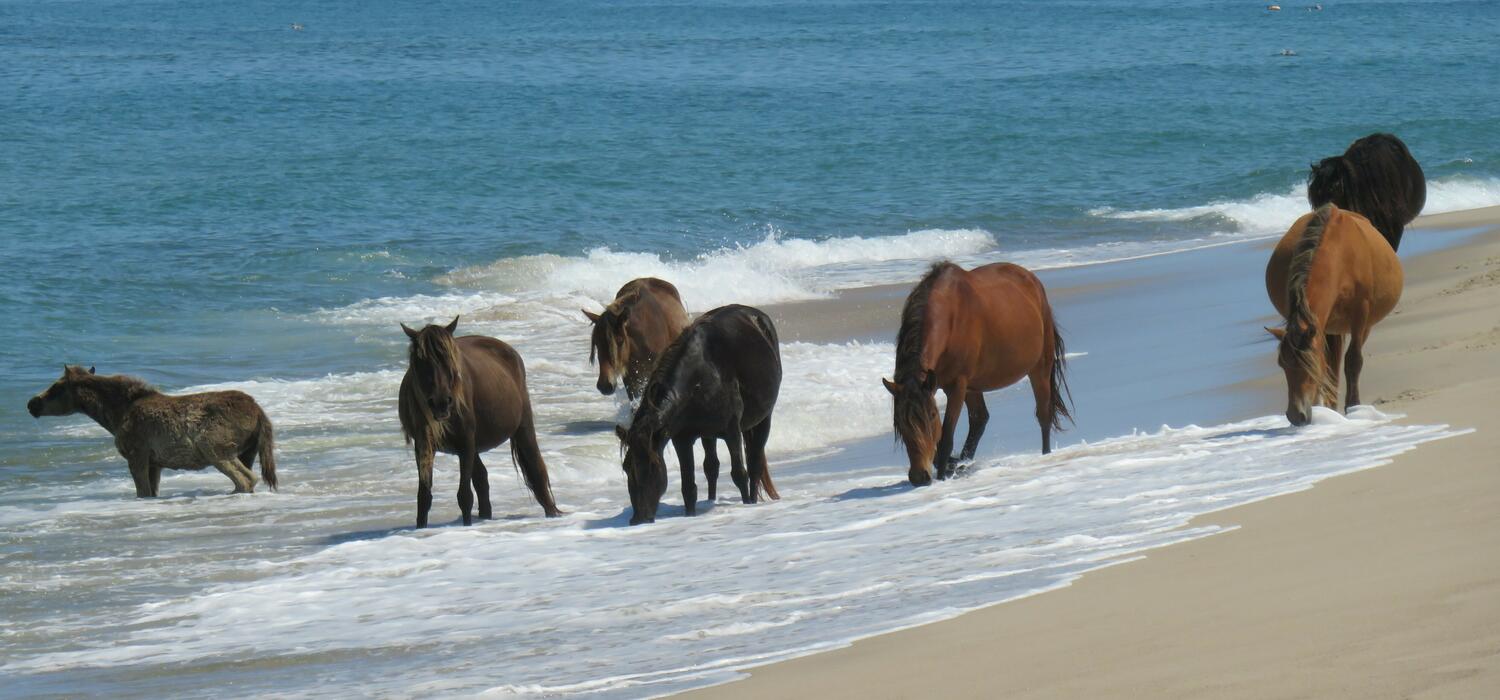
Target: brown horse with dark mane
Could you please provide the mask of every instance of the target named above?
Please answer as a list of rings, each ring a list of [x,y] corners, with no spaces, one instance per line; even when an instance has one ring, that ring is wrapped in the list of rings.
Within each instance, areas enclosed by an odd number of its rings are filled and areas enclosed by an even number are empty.
[[[1425,205],[1426,185],[1423,170],[1400,139],[1389,133],[1375,133],[1354,141],[1342,155],[1326,158],[1312,165],[1308,180],[1308,200],[1315,209],[1329,203],[1364,216],[1385,239],[1393,250],[1398,250],[1405,226],[1419,214]]]
[[[972,459],[989,417],[983,394],[1029,378],[1035,399],[1035,415],[1041,430],[1043,455],[1051,451],[1051,430],[1062,430],[1061,419],[1072,417],[1063,397],[1070,396],[1065,379],[1065,349],[1042,283],[1029,270],[1010,263],[996,263],[967,271],[949,262],[939,262],[919,281],[906,300],[898,335],[894,381],[881,380],[894,398],[894,427],[897,440],[905,444],[910,463],[909,480],[915,486],[930,484],[933,477],[946,478],[954,472],[953,462]],[[959,414],[965,405],[969,412],[969,431],[961,454],[950,456]],[[946,412],[940,423],[934,392],[942,388],[947,398]]]
[[[598,359],[599,372],[597,387],[602,394],[613,395],[617,384],[623,383],[629,398],[634,400],[649,377],[658,356],[674,340],[689,323],[689,318],[677,289],[671,283],[655,278],[638,278],[623,285],[612,302],[599,314],[584,309],[583,313],[592,324],[590,362]]]
[[[482,336],[454,337],[458,318],[446,326],[428,325],[419,331],[401,325],[410,340],[409,367],[400,386],[398,410],[402,428],[408,443],[414,443],[419,480],[417,504],[417,527],[426,527],[432,499],[432,468],[436,449],[460,457],[458,500],[464,525],[470,525],[475,491],[479,502],[479,518],[492,518],[487,472],[479,454],[510,441],[513,462],[548,518],[560,515],[552,494],[546,465],[538,446],[523,362],[519,354],[505,342]]]
[[[249,468],[259,456],[262,476],[273,492],[277,487],[272,424],[253,397],[238,391],[217,391],[178,396],[167,396],[138,378],[120,375],[97,375],[93,367],[65,366],[62,377],[26,404],[33,417],[70,415],[81,411],[113,435],[118,452],[127,460],[138,498],[158,497],[162,469],[200,470],[212,465],[234,482],[234,493],[253,493],[256,479]]]
[[[1393,310],[1401,295],[1404,281],[1401,263],[1394,251],[1365,217],[1328,204],[1299,218],[1275,247],[1266,270],[1266,286],[1271,302],[1286,321],[1285,328],[1266,329],[1278,339],[1278,362],[1285,372],[1288,385],[1287,419],[1294,425],[1303,425],[1310,421],[1312,404],[1338,409],[1339,364],[1342,356],[1346,381],[1345,408],[1359,404],[1358,383],[1363,364],[1362,348],[1373,326]],[[1343,349],[1345,335],[1349,336],[1347,352]]]
[[[667,441],[671,441],[678,455],[686,515],[696,515],[696,490],[693,471],[693,441],[702,439],[708,452],[705,467],[711,501],[715,498],[718,462],[713,447],[717,438],[728,444],[732,467],[731,474],[745,504],[756,503],[762,486],[773,500],[779,498],[770,476],[765,450],[782,375],[777,331],[767,314],[751,307],[732,305],[708,311],[692,323],[663,353],[645,387],[629,429],[617,429],[625,453],[623,463],[633,510],[631,525],[653,521],[661,498],[668,484],[663,452]]]

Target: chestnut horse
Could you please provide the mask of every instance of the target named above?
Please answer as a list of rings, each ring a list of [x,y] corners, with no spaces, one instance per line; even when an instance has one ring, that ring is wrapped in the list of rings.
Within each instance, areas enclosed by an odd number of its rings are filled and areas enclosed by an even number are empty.
[[[1310,421],[1311,405],[1320,404],[1336,410],[1340,359],[1342,355],[1346,383],[1345,408],[1359,404],[1358,383],[1363,364],[1362,348],[1373,326],[1393,310],[1403,292],[1403,268],[1394,250],[1364,216],[1327,204],[1299,218],[1276,246],[1266,269],[1266,286],[1271,302],[1286,321],[1285,328],[1266,329],[1279,340],[1278,362],[1285,372],[1288,386],[1287,419],[1294,425],[1301,426]],[[1342,347],[1348,335],[1348,351]]]
[[[1035,401],[1035,415],[1042,432],[1042,454],[1050,453],[1051,430],[1062,430],[1061,418],[1072,418],[1063,396],[1070,396],[1065,379],[1065,349],[1043,286],[1033,273],[1015,264],[997,263],[966,271],[951,262],[939,262],[919,281],[906,300],[897,341],[894,381],[881,380],[894,398],[894,427],[897,440],[905,444],[910,463],[909,480],[915,487],[931,483],[933,475],[945,479],[953,473],[953,462],[972,459],[989,417],[983,394],[1029,378]],[[969,430],[962,452],[956,457],[950,455],[959,414],[965,405],[969,412]],[[947,398],[947,409],[940,424],[934,391],[942,388]]]
[[[414,444],[419,480],[417,504],[417,527],[426,527],[432,499],[432,471],[435,449],[460,457],[458,500],[464,525],[470,525],[475,491],[478,495],[480,519],[492,518],[486,469],[479,455],[510,440],[513,461],[531,492],[549,518],[560,515],[551,492],[547,468],[537,444],[523,361],[514,349],[497,339],[480,336],[454,337],[458,318],[446,326],[429,325],[419,331],[400,326],[410,339],[409,366],[400,386],[398,412],[406,442]]]
[[[596,386],[603,395],[613,394],[618,384],[623,382],[628,397],[634,400],[648,378],[659,354],[674,340],[690,322],[677,289],[671,283],[655,278],[639,278],[626,283],[602,313],[582,312],[592,324],[590,363],[598,358],[599,374]]]
[[[93,367],[65,366],[62,377],[26,404],[33,417],[69,415],[81,411],[113,435],[118,452],[126,459],[139,498],[158,497],[162,469],[200,470],[212,465],[232,481],[235,493],[252,493],[256,480],[249,467],[260,457],[262,478],[273,491],[278,488],[272,424],[254,398],[240,391],[218,391],[175,396],[165,395],[138,378],[121,375],[97,375]]]
[[[1426,186],[1424,173],[1403,142],[1395,136],[1387,133],[1375,133],[1354,141],[1342,155],[1326,158],[1312,165],[1308,180],[1308,198],[1313,209],[1329,203],[1364,216],[1387,241],[1393,250],[1398,250],[1405,226],[1419,214],[1425,205]]]
[[[778,334],[768,315],[757,309],[736,304],[708,311],[692,323],[663,353],[647,383],[628,429],[617,429],[625,453],[623,463],[633,510],[631,525],[653,521],[668,481],[662,453],[669,439],[678,455],[686,515],[696,515],[696,489],[693,472],[692,442],[702,438],[714,467],[704,462],[711,500],[717,484],[717,459],[713,449],[714,439],[725,439],[731,456],[732,476],[745,504],[756,503],[762,485],[771,499],[780,499],[770,477],[765,451],[782,376]]]

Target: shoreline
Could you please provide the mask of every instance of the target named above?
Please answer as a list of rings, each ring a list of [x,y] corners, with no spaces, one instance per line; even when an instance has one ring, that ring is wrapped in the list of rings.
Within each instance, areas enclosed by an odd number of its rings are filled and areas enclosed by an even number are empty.
[[[1425,689],[1457,695],[1500,688],[1500,554],[1500,540],[1486,516],[1499,511],[1500,479],[1485,471],[1485,456],[1500,449],[1500,419],[1485,402],[1500,386],[1483,368],[1494,361],[1500,326],[1486,330],[1500,301],[1500,206],[1421,217],[1406,233],[1404,249],[1427,229],[1486,229],[1453,245],[1405,259],[1408,283],[1400,307],[1372,334],[1362,388],[1374,407],[1406,415],[1402,422],[1444,423],[1477,431],[1419,448],[1382,465],[1323,480],[1309,488],[1199,516],[1182,528],[1223,527],[1219,533],[1136,554],[1082,574],[1064,586],[962,613],[949,619],[860,639],[839,648],[748,669],[748,676],[683,695],[710,698],[813,694],[831,698],[940,696],[953,697],[1202,696],[1407,696]],[[1235,392],[1280,393],[1281,376],[1265,373],[1225,385]],[[1470,592],[1444,616],[1431,613],[1454,587]],[[1422,537],[1440,531],[1450,544],[1440,549]],[[1400,518],[1416,498],[1426,508]],[[1455,527],[1464,512],[1480,524]],[[1438,580],[1405,570],[1445,572]],[[1441,658],[1443,667],[1411,660]],[[1446,479],[1423,478],[1436,467]],[[1405,605],[1378,607],[1391,597]]]

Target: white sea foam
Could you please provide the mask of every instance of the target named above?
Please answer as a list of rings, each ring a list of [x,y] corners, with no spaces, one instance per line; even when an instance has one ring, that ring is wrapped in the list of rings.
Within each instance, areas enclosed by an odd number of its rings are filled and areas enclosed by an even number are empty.
[[[1158,208],[1138,210],[1119,210],[1107,207],[1093,209],[1088,214],[1099,217],[1128,220],[1175,222],[1201,221],[1210,228],[1222,228],[1226,232],[1253,236],[1283,233],[1294,220],[1309,211],[1305,184],[1300,184],[1283,193],[1260,193],[1248,199],[1219,201],[1201,205],[1176,208]],[[1429,181],[1424,214],[1434,214],[1489,206],[1500,205],[1500,180],[1468,177],[1452,177]]]
[[[832,474],[813,469],[783,471],[779,479],[784,500],[755,506],[720,503],[694,519],[683,518],[670,490],[657,525],[625,528],[618,499],[592,499],[595,489],[560,483],[559,494],[575,511],[563,519],[503,519],[472,527],[386,533],[302,551],[272,566],[240,568],[230,580],[187,595],[138,602],[115,613],[122,629],[87,615],[50,621],[46,632],[70,643],[5,659],[6,675],[224,660],[381,655],[380,666],[325,666],[328,676],[295,692],[318,693],[321,682],[347,693],[403,695],[439,686],[447,693],[641,695],[722,679],[740,665],[803,653],[1064,584],[1082,572],[1156,546],[1213,533],[1215,528],[1180,529],[1198,514],[1305,487],[1324,477],[1377,465],[1422,442],[1456,434],[1441,427],[1400,425],[1363,406],[1346,417],[1320,413],[1313,425],[1294,430],[1276,416],[1211,427],[1174,428],[1060,449],[1049,456],[1011,455],[983,461],[961,478],[914,491],[904,483],[905,466],[892,461]],[[243,503],[267,523],[282,519],[300,498],[223,499],[183,501],[189,511],[217,511],[225,503]],[[253,523],[237,532],[252,548],[267,537]]]

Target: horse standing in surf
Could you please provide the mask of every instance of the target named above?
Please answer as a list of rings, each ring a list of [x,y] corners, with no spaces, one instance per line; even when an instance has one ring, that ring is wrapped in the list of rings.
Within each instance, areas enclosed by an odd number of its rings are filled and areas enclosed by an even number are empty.
[[[138,378],[120,375],[97,375],[93,367],[65,366],[61,378],[28,402],[27,407],[33,417],[70,415],[81,411],[112,434],[118,451],[127,461],[139,499],[158,496],[162,469],[199,470],[212,465],[234,482],[234,493],[252,493],[256,480],[249,467],[260,457],[262,479],[274,491],[277,487],[273,429],[270,420],[251,396],[238,391],[219,391],[176,396],[165,395]]]
[[[1426,186],[1424,173],[1403,142],[1395,136],[1387,133],[1375,133],[1354,141],[1342,155],[1326,158],[1312,165],[1308,180],[1308,199],[1314,209],[1331,203],[1346,211],[1363,215],[1385,239],[1393,250],[1398,250],[1405,226],[1419,214],[1425,205]]]
[[[480,519],[492,518],[487,472],[479,454],[510,441],[512,457],[528,488],[549,518],[560,515],[551,491],[547,469],[537,443],[523,360],[507,343],[484,336],[454,337],[458,318],[445,326],[429,325],[418,331],[401,325],[410,340],[409,367],[400,386],[398,412],[407,443],[414,443],[419,481],[417,503],[417,527],[426,527],[432,499],[432,467],[436,450],[459,456],[460,476],[457,497],[465,526],[471,524],[474,496],[477,491]]]
[[[1072,417],[1063,397],[1069,394],[1065,378],[1065,349],[1043,286],[1032,272],[1010,263],[990,264],[968,271],[950,262],[939,262],[917,284],[906,300],[898,334],[894,380],[881,380],[894,399],[893,420],[896,438],[905,445],[910,462],[909,481],[918,487],[952,475],[954,462],[972,459],[989,417],[983,394],[1029,378],[1035,399],[1035,415],[1041,430],[1043,455],[1051,451],[1051,430],[1062,430],[1061,419]],[[950,453],[961,407],[969,410],[969,430],[962,452],[954,457]],[[947,409],[940,423],[934,393],[941,388],[947,397]]]
[[[689,318],[677,289],[671,283],[655,278],[638,278],[623,285],[612,302],[599,314],[581,310],[592,326],[589,362],[598,360],[599,374],[596,386],[602,394],[613,395],[617,384],[623,384],[630,399],[635,399],[649,377],[658,357],[689,324]]]
[[[1266,286],[1271,302],[1286,321],[1285,328],[1266,329],[1278,340],[1278,362],[1285,372],[1288,386],[1287,418],[1294,426],[1309,423],[1312,405],[1320,404],[1337,410],[1340,361],[1342,357],[1346,382],[1345,408],[1359,404],[1359,379],[1363,364],[1362,348],[1373,326],[1392,311],[1401,297],[1404,279],[1401,262],[1391,247],[1364,216],[1327,204],[1299,218],[1275,247],[1266,270]],[[1348,351],[1342,347],[1348,335]]]
[[[679,335],[662,355],[645,386],[640,404],[633,414],[630,428],[617,430],[625,452],[623,462],[633,511],[631,525],[652,522],[668,483],[663,451],[670,439],[678,455],[686,515],[697,514],[692,445],[699,438],[711,447],[714,439],[724,439],[729,448],[733,478],[745,504],[757,503],[762,485],[771,499],[780,499],[770,477],[765,451],[782,376],[778,334],[768,315],[758,309],[731,304],[705,313]],[[712,499],[717,478],[716,464],[708,479]]]

